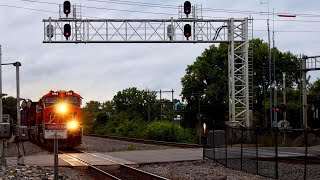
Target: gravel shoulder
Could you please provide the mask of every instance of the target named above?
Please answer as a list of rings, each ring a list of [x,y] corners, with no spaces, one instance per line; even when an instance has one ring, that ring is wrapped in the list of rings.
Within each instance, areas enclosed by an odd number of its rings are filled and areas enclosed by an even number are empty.
[[[177,162],[169,163],[161,163],[145,165],[139,167],[139,169],[153,173],[170,179],[177,180],[214,180],[268,180],[272,178],[266,178],[261,176],[255,175],[248,173],[227,168],[217,163],[215,163],[210,160],[200,160],[198,161]]]
[[[147,144],[135,143],[123,141],[121,141],[109,139],[104,138],[87,136],[83,136],[82,140],[82,144],[75,149],[82,150],[89,152],[110,152],[123,151],[144,150],[152,150],[165,149],[174,148],[172,147],[164,146]]]

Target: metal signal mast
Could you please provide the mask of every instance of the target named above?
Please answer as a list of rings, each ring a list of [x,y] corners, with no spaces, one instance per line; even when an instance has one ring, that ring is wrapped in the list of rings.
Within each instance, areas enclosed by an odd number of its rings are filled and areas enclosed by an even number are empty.
[[[229,102],[229,121],[230,125],[241,125],[246,127],[250,127],[249,113],[250,102],[249,73],[249,59],[248,52],[249,45],[248,28],[249,18],[241,19],[203,19],[202,16],[198,16],[199,11],[197,6],[190,6],[189,2],[186,2],[179,12],[179,19],[172,18],[168,19],[82,19],[81,14],[81,6],[72,5],[70,7],[68,2],[66,7],[60,8],[60,18],[56,19],[44,19],[44,38],[43,43],[137,43],[228,43],[228,48]],[[180,15],[184,12],[185,16]],[[66,9],[72,9],[67,12]],[[63,11],[65,15],[61,15]]]

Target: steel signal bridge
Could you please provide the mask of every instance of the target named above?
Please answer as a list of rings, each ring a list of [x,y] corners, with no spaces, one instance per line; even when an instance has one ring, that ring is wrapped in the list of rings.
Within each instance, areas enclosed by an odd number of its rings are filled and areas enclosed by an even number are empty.
[[[86,44],[93,43],[228,43],[228,64],[229,98],[229,124],[232,126],[240,125],[244,127],[250,127],[251,123],[249,117],[250,112],[252,108],[252,62],[249,57],[249,36],[251,34],[249,27],[252,21],[246,18],[242,19],[203,19],[203,17],[198,15],[197,7],[192,5],[191,12],[188,17],[182,15],[177,19],[172,18],[166,19],[83,19],[81,16],[81,10],[80,6],[72,5],[71,12],[67,18],[62,12],[60,5],[60,18],[56,19],[44,19],[44,38],[43,43],[82,43]],[[65,37],[64,28],[67,23],[71,26],[71,34],[68,33],[68,37]],[[189,26],[191,26],[191,34],[183,32],[186,29],[190,30]],[[179,12],[183,13],[183,6]]]

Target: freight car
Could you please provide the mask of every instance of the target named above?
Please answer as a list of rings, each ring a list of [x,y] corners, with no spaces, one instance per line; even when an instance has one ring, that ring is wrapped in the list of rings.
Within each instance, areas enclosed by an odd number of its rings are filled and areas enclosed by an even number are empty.
[[[49,124],[61,124],[67,127],[67,139],[59,139],[59,148],[71,148],[77,146],[81,144],[81,139],[83,134],[83,130],[81,126],[82,120],[82,111],[81,109],[82,97],[78,94],[71,90],[69,91],[51,91],[40,98],[39,102],[35,102],[23,100],[21,104],[21,124],[27,126],[29,131],[29,139],[39,144],[47,146],[53,146],[53,140],[45,138],[45,126]]]

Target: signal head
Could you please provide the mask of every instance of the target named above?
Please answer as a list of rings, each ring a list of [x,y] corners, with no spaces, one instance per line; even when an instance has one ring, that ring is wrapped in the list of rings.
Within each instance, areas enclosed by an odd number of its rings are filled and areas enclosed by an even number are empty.
[[[63,4],[63,11],[67,16],[67,18],[69,13],[70,15],[71,9],[71,3],[69,1],[65,1]]]
[[[70,24],[65,24],[64,27],[64,36],[66,37],[67,41],[68,39],[71,35],[71,28]]]
[[[191,3],[189,1],[185,1],[184,6],[184,12],[187,16],[188,15],[191,13]]]
[[[191,35],[191,26],[188,24],[187,23],[184,27],[184,33],[185,37],[189,38]]]

